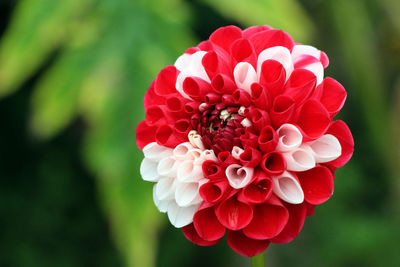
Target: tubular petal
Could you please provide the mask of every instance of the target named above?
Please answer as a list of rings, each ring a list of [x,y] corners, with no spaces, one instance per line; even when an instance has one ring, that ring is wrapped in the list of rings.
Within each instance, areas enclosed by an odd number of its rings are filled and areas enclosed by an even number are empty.
[[[276,176],[281,174],[285,171],[286,167],[286,163],[285,159],[281,153],[277,151],[271,151],[263,156],[260,165],[263,171],[270,175]]]
[[[199,183],[179,183],[176,188],[175,195],[175,199],[178,206],[182,207],[186,207],[192,205],[197,204],[202,202],[202,198],[200,196],[198,192],[199,190]]]
[[[203,200],[210,203],[218,203],[222,201],[231,192],[231,188],[228,182],[225,179],[221,180],[210,181],[202,185],[199,190],[199,193]]]
[[[265,153],[275,150],[276,146],[277,146],[278,138],[277,134],[274,130],[270,125],[263,127],[260,132],[258,139],[258,145],[261,151]]]
[[[153,200],[156,206],[160,212],[165,213],[166,213],[169,205],[170,200],[159,200],[156,193],[157,189],[157,182],[153,187]]]
[[[221,166],[219,162],[211,161],[212,160],[207,160],[203,162],[202,167],[202,171],[205,177],[206,178],[212,180],[225,178],[225,168]]]
[[[156,142],[154,142],[147,144],[142,150],[145,157],[151,160],[158,161],[162,159],[167,157],[172,156],[172,150],[169,148],[158,145]]]
[[[202,170],[202,168],[200,165],[194,164],[193,160],[186,160],[181,163],[178,168],[177,173],[177,177],[179,181],[184,182],[197,182],[204,178]]]
[[[209,241],[213,241],[218,240],[224,236],[226,230],[224,226],[219,222],[215,214],[213,205],[209,205],[204,208],[201,208],[205,205],[202,205],[199,210],[195,214],[193,220],[193,224],[199,236],[205,240]]]
[[[351,133],[348,127],[344,122],[339,120],[340,121],[334,121],[329,127],[329,128],[326,133],[332,135],[336,137],[340,143],[341,149],[342,149],[340,157],[335,160],[328,163],[330,165],[334,167],[341,167],[347,163],[350,159],[351,158],[354,151],[354,141]]]
[[[161,71],[158,75],[155,81],[154,88],[156,94],[164,96],[169,94],[176,93],[175,83],[177,78],[178,72],[175,66],[168,66],[161,70]]]
[[[273,29],[269,29],[271,30],[267,30],[259,32],[253,35],[249,38],[255,49],[256,54],[258,54],[262,51],[268,48],[272,47],[281,46],[286,48],[290,50],[292,50],[294,43],[293,39],[286,33],[282,31]]]
[[[173,154],[176,159],[180,160],[184,160],[189,159],[188,156],[190,150],[194,148],[193,147],[189,142],[185,142],[176,146],[173,150]]]
[[[316,86],[317,78],[314,73],[308,70],[304,69],[295,69],[292,73],[285,86],[284,94],[291,96],[296,103],[298,105],[302,104],[313,92]]]
[[[288,152],[283,152],[283,156],[287,164],[287,170],[299,172],[308,170],[314,168],[316,163],[311,149],[306,145],[303,144],[303,145],[298,148],[295,149]]]
[[[280,46],[273,46],[275,47],[268,48],[262,51],[259,55],[257,65],[257,73],[261,74],[261,67],[264,61],[269,60],[275,60],[282,64],[286,72],[286,80],[289,78],[294,68],[293,65],[292,58],[290,54],[290,52],[286,47]]]
[[[295,176],[290,173],[285,171],[282,175],[273,177],[272,178],[274,184],[273,191],[279,198],[289,203],[294,204],[299,204],[303,202],[304,200],[304,194],[300,184],[298,180]]]
[[[259,83],[267,89],[272,99],[279,95],[283,92],[284,86],[286,79],[286,71],[283,65],[278,61],[271,59],[264,61],[261,66],[261,72],[258,72]]]
[[[255,178],[253,182],[247,185],[244,189],[239,192],[238,196],[238,200],[242,202],[257,203],[262,203],[266,201],[271,195],[273,187],[273,183],[271,178],[267,174],[262,171],[257,171],[255,174]]]
[[[242,33],[241,29],[235,26],[225,26],[227,27],[222,27],[218,29],[212,33],[209,39],[213,44],[218,46],[224,49],[225,51],[230,52],[230,48],[233,42],[238,39],[242,37]]]
[[[174,199],[177,182],[176,182],[174,177],[160,177],[160,179],[157,184],[156,191],[156,195],[157,197],[160,201],[165,200],[170,200]]]
[[[251,147],[248,147],[244,149],[243,153],[240,154],[239,159],[241,163],[243,166],[253,168],[257,166],[261,160],[261,154],[258,150]]]
[[[347,94],[345,90],[341,84],[335,80],[327,76],[323,81],[317,88],[317,93],[322,104],[326,108],[329,113],[331,118],[332,118],[340,111],[344,104],[347,96]]]
[[[146,145],[152,142],[155,142],[155,134],[157,130],[157,126],[149,126],[146,121],[141,121],[136,128],[136,142],[139,149],[143,149]]]
[[[329,126],[331,120],[328,112],[325,108],[321,103],[314,99],[308,99],[304,104],[300,110],[298,119],[297,123],[307,136],[307,137],[311,139],[315,139],[319,137],[324,134]]]
[[[172,225],[176,227],[176,228],[180,228],[192,223],[194,214],[198,209],[200,205],[201,204],[197,204],[186,207],[180,207],[173,201],[171,201],[168,207],[168,217]]]
[[[149,159],[148,158],[144,158],[140,166],[140,173],[144,181],[156,182],[160,179],[159,175],[160,176],[157,172],[157,162]]]
[[[330,134],[327,134],[322,136],[318,139],[312,142],[308,143],[308,144],[312,151],[315,159],[316,163],[323,163],[332,161],[339,157],[341,154],[341,148],[340,143],[336,137]]]
[[[302,143],[303,137],[301,133],[297,127],[291,124],[284,124],[278,129],[277,133],[279,137],[277,148],[278,151],[285,152],[298,148]]]
[[[158,174],[162,176],[167,176],[171,177],[176,176],[178,165],[179,167],[180,162],[173,157],[167,157],[162,159],[158,162],[157,169]]]
[[[252,65],[246,62],[240,62],[235,66],[234,71],[234,77],[237,87],[246,91],[250,94],[251,92],[251,86],[253,83],[258,81],[257,77],[257,73]]]
[[[246,186],[251,180],[253,176],[254,169],[249,167],[244,167],[240,165],[236,164],[233,164],[228,166],[225,172],[228,180],[231,186],[236,189],[242,188]]]
[[[274,100],[270,114],[271,121],[273,126],[277,128],[283,124],[289,122],[293,117],[295,109],[295,101],[289,96],[285,95],[281,95],[277,97]]]

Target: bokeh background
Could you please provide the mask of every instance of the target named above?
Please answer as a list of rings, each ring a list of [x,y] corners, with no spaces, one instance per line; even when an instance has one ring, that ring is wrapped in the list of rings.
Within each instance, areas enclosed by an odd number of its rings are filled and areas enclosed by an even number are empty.
[[[348,165],[337,171],[334,195],[329,201],[316,209],[315,215],[307,219],[303,230],[296,240],[289,244],[269,246],[266,254],[268,266],[400,266],[400,130],[400,0],[362,0],[260,0],[256,1],[234,0],[0,0],[0,266],[126,266],[130,267],[177,266],[250,266],[249,259],[239,256],[229,249],[225,241],[214,247],[198,247],[187,241],[180,232],[170,225],[165,215],[158,212],[152,202],[152,184],[141,181],[138,170],[142,155],[135,145],[135,127],[144,116],[142,99],[150,83],[163,66],[170,64],[189,47],[208,37],[218,27],[233,24],[242,27],[267,24],[287,32],[298,42],[314,45],[327,53],[331,62],[325,74],[339,80],[348,91],[348,101],[338,117],[348,123],[355,139],[355,153]]]

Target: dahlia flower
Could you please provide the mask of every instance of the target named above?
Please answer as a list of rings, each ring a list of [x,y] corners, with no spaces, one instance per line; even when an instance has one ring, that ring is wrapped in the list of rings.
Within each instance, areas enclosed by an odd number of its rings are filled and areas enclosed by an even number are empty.
[[[137,144],[145,155],[139,170],[143,179],[155,183],[153,190],[154,202],[160,212],[166,213],[172,225],[181,229],[186,238],[197,245],[206,246],[217,244],[226,233],[228,245],[239,254],[250,257],[262,253],[271,243],[285,243],[293,240],[300,233],[306,217],[313,214],[314,207],[327,201],[333,193],[335,169],[344,165],[352,156],[354,144],[351,132],[343,121],[333,119],[345,102],[346,92],[342,85],[331,77],[324,78],[324,70],[329,63],[327,55],[314,47],[295,43],[287,33],[265,26],[251,27],[242,31],[234,25],[217,29],[207,41],[189,49],[176,60],[175,64],[162,69],[150,86],[144,98],[145,119],[138,124],[136,131]]]

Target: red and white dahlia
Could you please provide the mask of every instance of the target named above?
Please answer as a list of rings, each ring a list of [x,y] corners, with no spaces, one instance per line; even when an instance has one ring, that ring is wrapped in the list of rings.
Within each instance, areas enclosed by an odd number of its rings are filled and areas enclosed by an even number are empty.
[[[324,203],[332,196],[334,185],[334,170],[344,165],[352,156],[354,144],[349,128],[343,121],[333,119],[345,102],[346,92],[342,85],[332,78],[324,78],[324,69],[328,64],[328,58],[325,53],[311,46],[296,44],[287,33],[264,26],[251,27],[243,31],[234,25],[217,29],[209,39],[187,50],[173,65],[165,67],[151,84],[144,98],[145,120],[139,123],[136,131],[137,143],[145,155],[139,170],[144,180],[155,182],[153,194],[155,204],[160,211],[167,213],[170,221],[176,228],[181,228],[185,236],[194,243],[207,246],[217,244],[226,232],[228,245],[238,253],[245,256],[254,256],[264,251],[270,243],[284,243],[293,240],[299,233],[304,223],[306,215],[312,215],[314,206]]]

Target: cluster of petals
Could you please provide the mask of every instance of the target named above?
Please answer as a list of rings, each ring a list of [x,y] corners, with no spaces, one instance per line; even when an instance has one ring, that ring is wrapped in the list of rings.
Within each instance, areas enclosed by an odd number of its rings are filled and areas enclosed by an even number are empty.
[[[225,235],[230,247],[239,254],[250,257],[262,252],[272,243],[284,243],[292,241],[300,232],[306,217],[313,214],[314,207],[327,201],[333,193],[335,169],[344,165],[352,156],[354,144],[350,130],[343,121],[333,119],[343,106],[346,98],[346,92],[342,85],[332,78],[324,77],[324,70],[329,62],[325,53],[311,46],[296,44],[287,33],[263,25],[242,30],[232,25],[216,30],[209,39],[187,50],[173,65],[165,67],[151,84],[144,98],[145,120],[139,123],[136,131],[137,145],[145,152],[140,171],[144,180],[155,182],[153,194],[155,204],[161,212],[167,212],[170,221],[176,228],[182,228],[183,234],[195,244],[206,246],[217,244]]]

